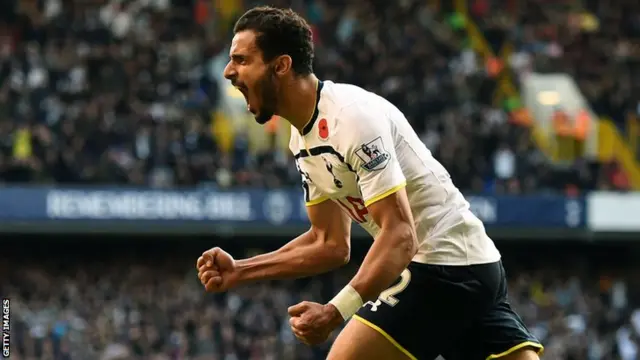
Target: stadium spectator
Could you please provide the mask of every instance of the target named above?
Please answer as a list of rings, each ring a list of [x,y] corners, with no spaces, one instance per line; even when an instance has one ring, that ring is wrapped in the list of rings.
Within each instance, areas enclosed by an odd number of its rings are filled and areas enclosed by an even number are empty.
[[[596,113],[611,118],[623,133],[628,130],[628,123],[639,116],[640,94],[640,49],[637,45],[640,40],[640,5],[635,1],[618,1],[610,3],[591,1],[584,2],[532,0],[507,2],[509,6],[504,6],[505,2],[485,0],[472,0],[469,7],[470,13],[483,31],[494,52],[498,54],[508,42],[516,46],[511,57],[511,65],[519,78],[525,77],[533,71],[546,73],[557,72],[571,74]]]
[[[194,10],[188,2],[148,1],[109,1],[102,3],[45,0],[40,8],[28,2],[18,2],[16,21],[4,24],[0,57],[0,116],[3,116],[0,171],[5,182],[124,184],[158,187],[203,185],[220,187],[239,186],[278,187],[296,185],[299,181],[286,147],[288,130],[282,121],[266,130],[249,121],[244,102],[220,75],[227,58],[225,25],[241,8],[222,8],[202,3]],[[293,3],[312,23],[317,46],[316,67],[319,76],[364,86],[392,100],[406,113],[413,125],[452,174],[458,186],[468,191],[516,193],[543,190],[564,191],[569,184],[583,191],[597,187],[601,171],[596,163],[579,182],[578,170],[556,172],[530,142],[528,130],[511,124],[504,110],[493,107],[485,97],[490,81],[473,50],[464,45],[464,38],[443,20],[443,16],[423,2],[412,0],[399,5],[362,1],[332,3],[321,0]],[[196,12],[198,23],[192,21]]]
[[[0,180],[15,184],[134,185],[155,187],[204,186],[223,188],[234,186],[268,187],[297,186],[300,179],[288,154],[286,129],[281,122],[266,131],[244,115],[246,106],[219,76],[227,58],[227,31],[242,8],[234,1],[196,1],[141,0],[93,2],[46,0],[0,2]],[[255,285],[221,296],[204,295],[193,273],[193,253],[177,253],[173,250],[145,257],[146,250],[119,249],[109,256],[90,252],[79,254],[52,252],[33,257],[0,257],[0,290],[13,300],[12,359],[84,360],[89,359],[238,359],[320,359],[327,348],[311,349],[298,343],[288,329],[286,307],[302,299],[326,300],[346,283],[354,268],[308,281]],[[450,171],[457,185],[469,192],[521,193],[599,189],[628,189],[628,179],[616,164],[590,163],[582,159],[564,169],[553,168],[531,142],[528,129],[511,123],[506,111],[491,104],[490,93],[495,84],[475,52],[446,15],[418,0],[396,2],[313,0],[292,3],[314,26],[317,54],[316,68],[320,77],[357,84],[382,94],[402,108],[424,141]],[[574,75],[596,109],[618,119],[638,107],[637,57],[638,13],[636,1],[585,2],[600,20],[600,32],[588,18],[566,20],[566,10],[540,11],[549,1],[526,1],[527,6],[506,17],[491,0],[477,0],[472,8],[491,43],[498,48],[506,38],[515,38],[518,46],[513,65],[520,75],[532,69],[558,69]],[[546,259],[542,250],[528,268],[509,264],[513,304],[546,345],[546,358],[564,360],[636,359],[640,352],[639,269],[616,273],[616,263],[593,269],[592,257],[573,254],[573,265]]]
[[[35,251],[27,245],[17,245],[1,258],[3,268],[0,286],[12,302],[12,359],[29,360],[141,359],[250,360],[324,359],[328,344],[314,350],[299,343],[289,329],[287,307],[301,300],[327,301],[352,277],[357,265],[351,265],[334,273],[306,280],[257,284],[216,296],[205,294],[196,276],[193,260],[199,249],[197,244],[187,241],[157,244],[151,251],[143,244],[100,242],[105,251],[99,255],[84,239],[75,239],[72,253],[45,238],[39,244],[40,250]],[[506,265],[509,273],[511,301],[546,347],[545,359],[558,360],[598,360],[613,359],[634,360],[640,353],[640,292],[637,262],[619,257],[620,249],[614,250],[603,260],[600,248],[562,253],[557,250],[540,253],[534,260],[525,246],[513,248],[504,246]],[[254,243],[229,244],[234,253]]]

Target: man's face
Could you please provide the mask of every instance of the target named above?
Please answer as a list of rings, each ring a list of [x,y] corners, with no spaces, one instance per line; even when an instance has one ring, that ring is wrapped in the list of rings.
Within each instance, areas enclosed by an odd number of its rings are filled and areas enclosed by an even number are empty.
[[[270,120],[276,112],[278,84],[273,65],[263,61],[262,51],[258,47],[256,43],[256,32],[249,30],[236,33],[233,39],[230,50],[230,60],[224,71],[225,78],[229,79],[232,83],[244,96],[247,102],[248,110],[252,113],[259,124],[264,124]]]

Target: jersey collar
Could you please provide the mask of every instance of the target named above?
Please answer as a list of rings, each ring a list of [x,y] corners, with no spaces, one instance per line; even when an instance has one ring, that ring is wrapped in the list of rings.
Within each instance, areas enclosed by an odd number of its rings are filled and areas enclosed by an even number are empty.
[[[315,123],[319,114],[319,110],[318,105],[320,100],[321,92],[321,91],[323,87],[323,82],[320,80],[318,80],[316,92],[316,99],[315,108],[312,116],[308,123],[304,126],[302,131],[302,135],[307,135],[312,130]]]

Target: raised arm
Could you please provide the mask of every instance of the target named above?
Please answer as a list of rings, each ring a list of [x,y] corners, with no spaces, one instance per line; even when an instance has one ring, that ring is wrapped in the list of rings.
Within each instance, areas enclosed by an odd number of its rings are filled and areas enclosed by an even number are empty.
[[[358,272],[348,285],[359,294],[363,302],[375,299],[396,280],[407,267],[417,252],[418,244],[406,191],[402,188],[396,192],[368,206],[369,213],[381,230],[365,258]],[[342,314],[346,319],[354,314]]]
[[[292,317],[290,321],[294,334],[306,343],[313,344],[325,341],[331,332],[342,322],[348,319],[360,309],[365,301],[374,300],[397,279],[408,266],[418,250],[418,244],[413,217],[405,188],[406,181],[396,150],[396,143],[407,146],[401,138],[396,138],[394,125],[383,110],[355,103],[343,111],[343,117],[339,119],[340,131],[348,131],[341,144],[347,160],[357,174],[361,194],[370,215],[380,229],[356,276],[326,305],[307,302],[303,302],[290,308],[289,313]]]
[[[219,248],[214,248],[204,252],[197,262],[199,277],[206,290],[212,292],[222,292],[239,285],[255,281],[305,277],[330,271],[347,263],[350,255],[350,238],[351,220],[333,201],[319,201],[308,204],[307,210],[311,225],[309,230],[275,251],[245,259],[235,261],[230,255]]]
[[[343,110],[341,122],[351,130],[351,136],[345,138],[346,157],[357,173],[359,179],[358,183],[365,204],[371,217],[380,229],[369,251],[356,275],[347,286],[331,302],[340,312],[345,320],[351,317],[366,301],[375,299],[398,278],[418,251],[418,244],[413,217],[405,188],[406,181],[400,160],[402,155],[396,151],[396,147],[408,146],[397,132],[396,126],[402,126],[392,122],[392,117],[403,116],[395,109],[387,109],[355,103]],[[356,299],[349,304],[350,299]]]
[[[236,267],[240,283],[262,280],[294,278],[299,278],[327,272],[348,263],[350,255],[350,239],[351,219],[333,202],[327,200],[307,207],[307,211],[311,224],[310,229],[276,251],[237,261]]]

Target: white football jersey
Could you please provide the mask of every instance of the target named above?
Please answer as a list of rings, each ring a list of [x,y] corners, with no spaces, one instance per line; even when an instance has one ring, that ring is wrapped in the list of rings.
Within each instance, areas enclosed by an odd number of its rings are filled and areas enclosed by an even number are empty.
[[[331,200],[339,205],[351,218],[365,229],[375,238],[380,230],[368,213],[367,206],[405,187],[415,222],[420,249],[412,261],[429,264],[444,265],[470,265],[500,261],[500,254],[493,242],[487,235],[483,224],[470,210],[469,204],[452,182],[449,173],[432,155],[416,134],[401,111],[385,99],[356,86],[325,81],[318,84],[318,97],[316,109],[312,118],[302,131],[292,128],[290,148],[295,157],[296,165],[302,176],[305,200],[308,206]]]

